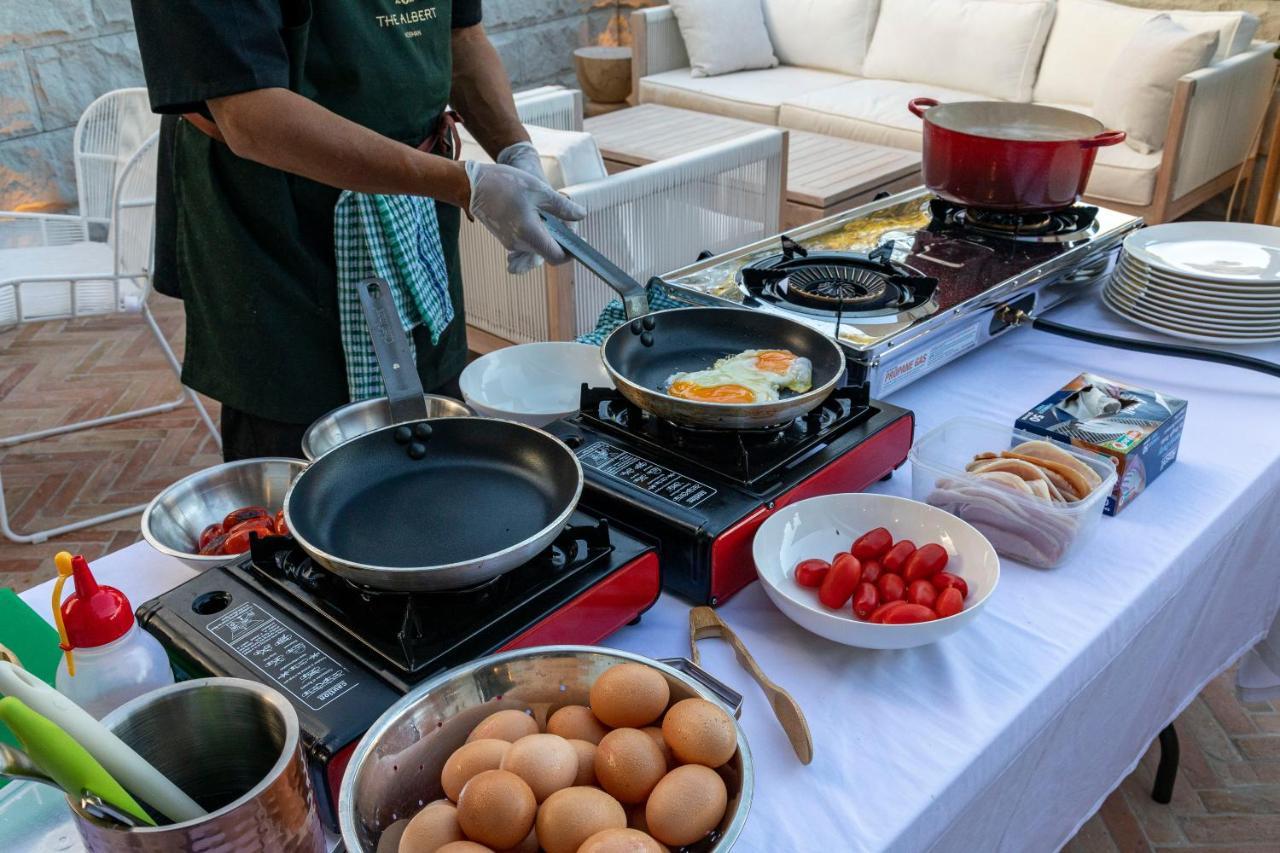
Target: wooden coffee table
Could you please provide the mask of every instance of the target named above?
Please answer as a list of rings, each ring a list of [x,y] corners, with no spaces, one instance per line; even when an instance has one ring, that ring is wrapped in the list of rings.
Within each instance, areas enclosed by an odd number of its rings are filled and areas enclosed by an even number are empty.
[[[790,228],[869,202],[878,194],[912,188],[920,184],[921,155],[917,152],[789,129],[787,183],[782,215],[782,228]],[[642,105],[587,119],[583,128],[595,137],[608,172],[612,173],[683,154],[769,126],[738,119],[653,104]]]

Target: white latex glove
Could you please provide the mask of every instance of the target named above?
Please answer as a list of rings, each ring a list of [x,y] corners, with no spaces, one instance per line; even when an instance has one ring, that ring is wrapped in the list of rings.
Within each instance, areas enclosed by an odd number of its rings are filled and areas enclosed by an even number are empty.
[[[544,183],[548,183],[538,152],[531,142],[518,142],[503,149],[496,158],[497,163],[519,169]],[[536,253],[525,251],[509,251],[508,256],[508,271],[518,275],[540,266],[544,259]]]
[[[467,161],[465,165],[471,189],[470,214],[495,235],[508,252],[508,271],[516,275],[533,268],[537,256],[558,264],[566,260],[567,256],[539,219],[539,211],[567,221],[576,221],[585,217],[585,210],[575,202],[553,190],[546,182],[520,169],[501,164],[489,164]]]

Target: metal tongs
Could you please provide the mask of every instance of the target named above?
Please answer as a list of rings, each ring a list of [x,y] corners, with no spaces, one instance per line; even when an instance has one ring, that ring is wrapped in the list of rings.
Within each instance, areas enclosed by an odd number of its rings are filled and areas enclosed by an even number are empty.
[[[626,319],[630,321],[650,314],[650,309],[646,288],[580,237],[563,221],[549,214],[541,213],[542,221],[551,235],[569,255],[592,272],[619,295],[623,304]]]
[[[723,639],[734,649],[738,661],[752,676],[767,697],[778,721],[788,738],[799,760],[806,765],[812,762],[813,754],[812,738],[804,715],[798,704],[789,693],[766,676],[738,637],[711,607],[704,606],[691,608],[689,616],[691,659],[695,665],[701,666],[696,642],[701,639],[716,637]]]

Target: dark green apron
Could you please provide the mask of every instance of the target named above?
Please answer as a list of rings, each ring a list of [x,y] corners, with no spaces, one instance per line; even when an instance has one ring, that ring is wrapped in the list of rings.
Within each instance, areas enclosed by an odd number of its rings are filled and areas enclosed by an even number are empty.
[[[177,123],[173,145],[173,177],[176,202],[176,269],[188,320],[183,382],[241,412],[300,425],[349,400],[337,310],[332,211],[341,191],[240,158],[184,120]],[[413,147],[433,132],[448,99],[451,83],[451,3],[422,0],[305,0],[283,34],[290,58],[290,88],[338,114]],[[432,389],[453,378],[466,363],[466,335],[457,244],[460,210],[440,203],[437,209],[456,317],[435,347],[424,328],[414,332],[423,387]]]

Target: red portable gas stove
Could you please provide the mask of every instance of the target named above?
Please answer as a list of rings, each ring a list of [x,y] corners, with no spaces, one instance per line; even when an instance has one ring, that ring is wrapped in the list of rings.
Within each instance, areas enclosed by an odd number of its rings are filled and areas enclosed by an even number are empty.
[[[275,538],[255,542],[251,557],[237,564],[212,569],[137,608],[138,622],[162,641],[181,677],[232,676],[265,682],[287,695],[297,710],[321,814],[331,828],[336,826],[334,809],[341,779],[353,748],[370,725],[411,686],[446,669],[500,650],[548,644],[592,644],[638,618],[660,595],[659,563],[652,546],[616,529],[597,515],[579,509],[550,548],[524,565],[472,588],[430,593],[385,592],[357,586],[321,568],[289,539]]]
[[[764,519],[783,506],[816,495],[860,490],[888,475],[905,460],[913,439],[914,420],[910,411],[870,399],[866,385],[838,389],[821,406],[789,423],[757,430],[696,429],[678,426],[638,409],[612,390],[584,389],[580,414],[546,427],[573,448],[583,467],[586,483],[581,504],[622,527],[658,542],[664,588],[695,603],[720,604],[757,578],[750,546],[755,532]]]

